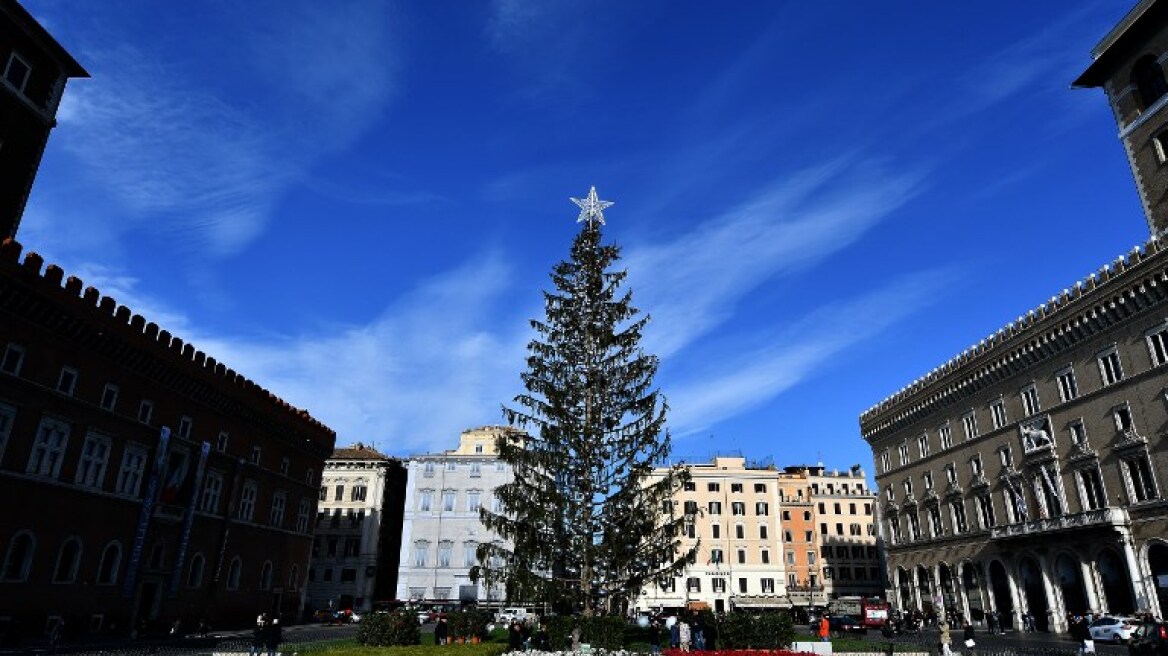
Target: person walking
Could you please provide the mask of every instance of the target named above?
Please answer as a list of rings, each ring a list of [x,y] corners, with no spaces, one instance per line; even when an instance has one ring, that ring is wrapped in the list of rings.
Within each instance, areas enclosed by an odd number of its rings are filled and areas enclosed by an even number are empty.
[[[818,634],[821,642],[830,642],[830,624],[828,615],[824,614],[819,621],[818,630]]]
[[[265,636],[266,624],[264,615],[261,615],[257,618],[256,625],[253,630],[252,638],[248,656],[262,656],[265,644]]]
[[[650,624],[649,633],[651,654],[659,654],[661,650],[661,633],[659,623],[655,620]]]
[[[973,654],[973,648],[976,644],[974,639],[975,633],[975,627],[969,619],[965,619],[964,624],[964,644],[966,648],[966,654]]]
[[[680,625],[681,621],[679,617],[674,617],[673,622],[670,626],[670,641],[672,649],[679,649],[681,644],[680,635]]]
[[[448,643],[449,628],[446,617],[440,617],[435,627],[435,645],[444,645]]]
[[[684,621],[680,621],[679,633],[680,647],[683,652],[687,652],[691,650],[691,643],[692,635],[691,628],[688,622]]]
[[[947,621],[943,621],[939,623],[939,637],[941,656],[952,656],[951,644],[952,640],[950,631],[950,627]]]
[[[264,631],[264,643],[266,647],[268,656],[277,656],[279,645],[283,641],[282,630],[278,618],[273,618]]]

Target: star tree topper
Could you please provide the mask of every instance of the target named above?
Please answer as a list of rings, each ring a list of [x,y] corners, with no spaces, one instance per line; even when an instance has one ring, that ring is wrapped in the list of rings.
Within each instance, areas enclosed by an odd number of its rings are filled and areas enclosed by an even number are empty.
[[[602,225],[606,225],[603,215],[603,210],[613,205],[613,202],[600,200],[598,198],[595,186],[592,186],[587,197],[583,199],[573,198],[569,199],[582,209],[576,222],[587,222],[591,228],[594,219]]]

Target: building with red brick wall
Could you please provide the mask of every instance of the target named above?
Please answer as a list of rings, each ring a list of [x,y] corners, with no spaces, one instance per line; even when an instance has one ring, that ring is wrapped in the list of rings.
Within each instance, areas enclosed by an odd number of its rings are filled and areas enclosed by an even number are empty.
[[[202,618],[216,628],[242,624],[264,611],[294,617],[302,608],[321,473],[334,448],[335,433],[318,421],[127,308],[31,253],[22,258],[20,244],[8,239],[0,247],[0,497],[7,501],[0,525],[0,637],[39,636],[60,619],[66,621],[66,633],[129,633],[132,628],[163,631],[179,618],[190,629]]]

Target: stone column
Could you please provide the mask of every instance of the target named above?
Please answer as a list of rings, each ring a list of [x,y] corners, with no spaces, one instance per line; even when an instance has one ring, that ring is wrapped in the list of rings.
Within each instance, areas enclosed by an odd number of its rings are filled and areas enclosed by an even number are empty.
[[[983,597],[983,610],[987,613],[997,610],[996,599],[994,592],[993,580],[990,574],[990,567],[980,564],[982,588],[987,592]]]
[[[1124,529],[1120,541],[1134,594],[1136,608],[1138,612],[1147,612],[1150,606],[1148,593],[1142,569],[1136,556],[1130,534]]]
[[[1042,579],[1043,588],[1047,598],[1048,630],[1061,633],[1067,631],[1065,604],[1062,597],[1061,589],[1053,584],[1053,580],[1045,554],[1038,554],[1038,561]]]
[[[965,586],[964,569],[966,565],[962,563],[958,563],[954,582],[963,622],[967,618],[971,623],[973,620],[969,602],[969,596]]]
[[[1013,606],[1011,623],[1014,630],[1021,630],[1022,626],[1022,615],[1024,610],[1028,608],[1028,601],[1023,590],[1017,585],[1016,565],[1012,563],[1005,567],[1007,578],[1007,583]]]

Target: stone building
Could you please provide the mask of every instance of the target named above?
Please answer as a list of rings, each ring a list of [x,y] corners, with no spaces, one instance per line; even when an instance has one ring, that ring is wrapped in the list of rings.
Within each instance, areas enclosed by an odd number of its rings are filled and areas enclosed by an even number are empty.
[[[8,500],[0,530],[0,637],[37,636],[62,619],[70,633],[128,633],[130,629],[158,630],[181,618],[190,627],[202,617],[219,627],[243,623],[260,611],[297,615],[305,580],[321,469],[333,448],[335,434],[316,420],[110,298],[31,253],[20,260],[21,245],[9,239],[0,246],[0,498]]]
[[[822,571],[822,581],[828,599],[843,597],[883,597],[885,579],[881,566],[875,511],[876,499],[867,482],[865,472],[858,465],[844,472],[834,470],[829,472],[822,465],[814,467],[787,468],[786,472],[805,476],[810,489],[810,497]]]
[[[890,574],[900,608],[929,608],[941,603],[975,619],[992,610],[1017,627],[1021,612],[1030,611],[1041,629],[1064,631],[1067,612],[1128,614],[1141,611],[1163,616],[1168,607],[1168,504],[1163,496],[1168,459],[1168,260],[1161,237],[1166,227],[1168,177],[1164,171],[1168,94],[1163,65],[1168,44],[1168,2],[1141,1],[1093,51],[1094,61],[1074,85],[1106,89],[1147,215],[1151,239],[860,415],[861,430],[876,459]]]
[[[405,469],[400,461],[386,456],[366,445],[358,443],[354,446],[337,448],[325,464],[322,476],[306,596],[307,606],[312,609],[353,610],[363,613],[372,610],[375,602],[395,599],[406,477]]]
[[[502,589],[486,589],[481,582],[471,581],[471,568],[478,564],[476,548],[483,542],[503,542],[499,536],[487,530],[480,521],[479,508],[488,503],[495,513],[502,510],[493,492],[496,488],[513,480],[513,470],[497,456],[496,439],[505,436],[521,436],[520,431],[504,426],[486,426],[462,432],[457,449],[440,453],[413,456],[406,462],[408,481],[404,507],[397,589],[397,598],[404,600],[453,603],[490,603],[502,600]]]
[[[79,63],[15,0],[0,0],[0,125],[0,201],[0,241],[15,236],[51,130],[56,124],[56,113],[68,79],[89,76]]]

